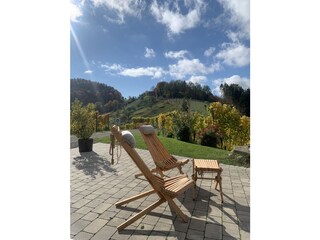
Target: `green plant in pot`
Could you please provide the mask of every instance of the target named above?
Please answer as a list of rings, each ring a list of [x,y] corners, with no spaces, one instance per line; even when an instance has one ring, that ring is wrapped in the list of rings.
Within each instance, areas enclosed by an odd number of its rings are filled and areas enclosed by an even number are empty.
[[[83,106],[82,102],[77,99],[72,103],[71,108],[71,114],[70,121],[71,127],[70,125],[71,134],[75,135],[78,139],[79,152],[88,152],[92,151],[93,141],[91,137],[95,130],[95,116],[96,112],[95,110],[95,106],[93,103],[89,103],[87,106]]]

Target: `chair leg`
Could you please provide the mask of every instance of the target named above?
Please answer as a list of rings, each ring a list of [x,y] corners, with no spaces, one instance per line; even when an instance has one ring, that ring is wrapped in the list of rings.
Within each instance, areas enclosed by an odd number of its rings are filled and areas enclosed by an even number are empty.
[[[126,227],[134,222],[138,219],[145,215],[160,205],[164,202],[165,202],[165,199],[159,199],[158,201],[150,205],[146,208],[141,211],[137,214],[130,218],[126,221],[117,227],[118,231],[120,231],[124,229]]]
[[[194,180],[194,185],[192,189],[193,189],[193,200],[196,200],[196,184]]]
[[[164,176],[163,172],[159,169],[157,169],[158,174],[159,173],[162,178],[164,177]]]
[[[184,174],[184,171],[183,173],[182,168],[180,164],[178,167],[177,167],[180,173],[180,174]]]
[[[118,202],[115,204],[116,206],[117,207],[130,202],[138,199],[144,197],[153,193],[155,193],[155,190],[153,189],[148,191],[147,191],[143,193],[137,195],[126,199]]]
[[[176,213],[184,222],[188,222],[188,216],[184,214],[181,210],[176,204],[173,200],[174,199],[168,198],[167,200],[169,205]]]

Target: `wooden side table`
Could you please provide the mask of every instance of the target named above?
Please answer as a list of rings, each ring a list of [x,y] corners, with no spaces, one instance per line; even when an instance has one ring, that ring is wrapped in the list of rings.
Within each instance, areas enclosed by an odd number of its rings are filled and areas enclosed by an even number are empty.
[[[221,203],[223,203],[222,181],[222,179],[221,174],[223,170],[220,166],[218,160],[198,159],[194,159],[193,162],[193,173],[192,177],[195,182],[194,188],[194,192],[195,194],[196,183],[197,179],[208,179],[216,181],[215,189],[218,190],[217,187],[219,184],[219,188],[221,199]],[[214,172],[218,174],[213,178],[209,178],[203,177],[202,178],[204,172]],[[197,177],[199,173],[202,177]],[[194,197],[195,199],[195,195],[194,193]]]

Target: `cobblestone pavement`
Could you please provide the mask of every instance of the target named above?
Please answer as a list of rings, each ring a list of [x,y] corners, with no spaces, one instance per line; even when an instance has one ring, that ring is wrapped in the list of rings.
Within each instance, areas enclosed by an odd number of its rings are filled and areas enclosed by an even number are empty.
[[[112,165],[109,153],[110,144],[96,143],[93,147],[93,151],[89,153],[79,153],[78,148],[71,149],[70,160],[71,168],[70,185],[71,193],[70,206],[71,213],[70,231],[71,239],[81,240],[132,239],[176,239],[180,240],[187,239],[217,239],[221,240],[239,239],[243,240],[250,239],[250,169],[246,168],[220,164],[223,168],[222,177],[222,184],[224,196],[224,203],[220,204],[220,193],[214,189],[215,185],[212,180],[202,179],[197,179],[197,201],[192,201],[192,188],[174,200],[182,210],[189,218],[187,223],[182,222],[170,208],[166,202],[161,205],[123,230],[118,232],[116,227],[134,214],[157,200],[157,195],[153,194],[137,200],[118,208],[114,207],[117,201],[130,197],[144,191],[151,189],[148,183],[143,177],[135,178],[134,176],[139,170],[123,149],[119,161]],[[150,168],[155,166],[148,151],[136,149]],[[190,162],[182,168],[191,178],[192,170],[192,163]],[[178,170],[174,169],[164,173],[170,177],[178,174]]]

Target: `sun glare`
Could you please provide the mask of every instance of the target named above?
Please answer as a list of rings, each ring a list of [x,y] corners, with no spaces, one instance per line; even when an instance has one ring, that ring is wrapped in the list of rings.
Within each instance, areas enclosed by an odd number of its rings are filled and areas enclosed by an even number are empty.
[[[75,32],[73,28],[71,22],[70,25],[71,34],[74,40],[78,50],[81,56],[83,62],[85,66],[86,70],[87,73],[91,74],[93,72],[90,69],[89,64],[86,57],[84,52],[79,41]]]

